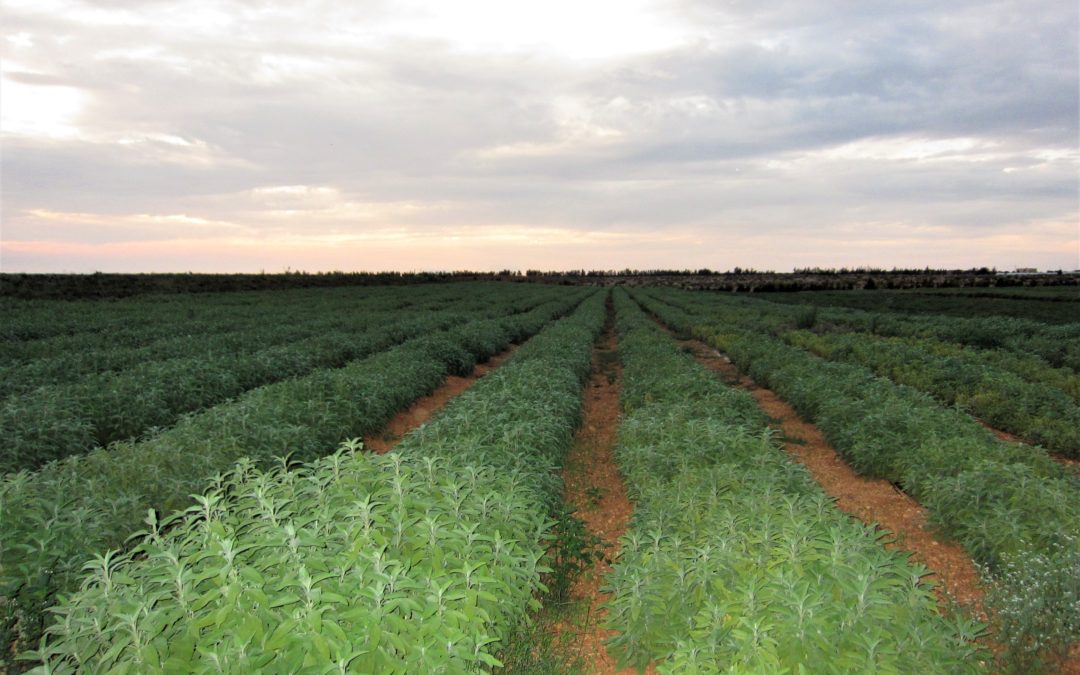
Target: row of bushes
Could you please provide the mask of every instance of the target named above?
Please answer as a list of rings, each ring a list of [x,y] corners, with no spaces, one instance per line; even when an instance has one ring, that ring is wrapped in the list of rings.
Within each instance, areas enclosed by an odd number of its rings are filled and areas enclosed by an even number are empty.
[[[966,358],[965,354],[939,355],[899,338],[882,338],[863,333],[817,334],[807,331],[793,331],[782,336],[788,343],[829,360],[864,366],[877,374],[928,393],[947,405],[957,405],[990,424],[1073,458],[1080,458],[1080,408],[1075,400],[1059,389],[1044,383],[1027,381],[1009,372],[993,368]]]
[[[87,376],[71,384],[42,387],[26,394],[9,396],[0,405],[0,472],[35,469],[51,461],[145,434],[149,430],[173,424],[181,414],[211,406],[259,386],[309,373],[320,368],[338,368],[349,362],[386,349],[409,338],[457,325],[473,317],[505,315],[521,309],[517,294],[502,294],[491,297],[463,299],[441,312],[403,312],[401,317],[376,325],[344,324],[301,340],[248,352],[198,353],[194,355],[136,364],[126,370]],[[538,305],[545,295],[539,294],[529,304]]]
[[[141,442],[120,443],[50,464],[35,474],[10,474],[0,485],[0,603],[4,614],[5,645],[18,635],[21,644],[33,643],[43,627],[46,610],[58,592],[72,590],[81,567],[94,552],[121,545],[140,524],[149,508],[165,515],[190,505],[192,493],[201,493],[214,474],[229,470],[237,459],[249,456],[259,468],[271,465],[274,457],[287,455],[305,462],[331,452],[344,439],[376,432],[399,410],[435,388],[448,373],[466,374],[475,363],[534,333],[576,305],[588,291],[581,290],[520,315],[474,322],[407,341],[400,346],[334,370],[326,370],[252,390],[237,400],[182,419],[170,430]]]
[[[559,495],[557,468],[580,416],[582,386],[589,369],[589,348],[603,323],[603,298],[597,293],[569,318],[550,327],[519,350],[503,367],[488,375],[385,457],[345,451],[290,471],[285,466],[261,472],[245,463],[224,477],[190,509],[164,526],[151,519],[149,530],[129,553],[98,557],[79,590],[56,609],[58,619],[34,656],[56,673],[86,670],[253,672],[264,668],[282,672],[460,672],[498,666],[496,650],[536,601],[551,524],[550,507]]]
[[[921,350],[935,355],[956,358],[972,365],[979,365],[1006,372],[1027,382],[1041,384],[1059,389],[1076,401],[1080,402],[1080,375],[1068,367],[1052,367],[1043,359],[1035,355],[998,348],[981,349],[973,346],[947,342],[933,338],[904,337],[894,338]]]
[[[1060,324],[1076,321],[1076,307],[1070,303],[1080,295],[1076,277],[1072,277],[1072,286],[1012,288],[889,290],[876,289],[872,292],[857,292],[787,293],[770,295],[770,301],[797,304],[811,303],[820,306],[842,307],[913,315],[931,314],[980,319],[997,316],[1047,324]]]
[[[273,293],[242,292],[193,295],[144,296],[119,300],[19,300],[0,297],[0,309],[7,319],[0,327],[0,364],[47,357],[68,347],[107,348],[111,345],[134,347],[168,336],[179,322],[199,330],[211,330],[230,319],[250,320],[276,307],[287,307],[286,314],[303,315],[305,306],[329,303],[347,307],[362,297],[361,304],[372,298],[390,307],[397,298],[407,303],[408,289],[393,287],[367,289],[290,290]]]
[[[92,375],[70,384],[41,387],[29,393],[7,397],[0,406],[0,472],[35,469],[51,461],[86,452],[92,448],[135,437],[175,422],[180,416],[221,402],[261,385],[303,375],[321,368],[338,368],[348,362],[388,348],[408,338],[445,328],[460,321],[459,313],[441,313],[392,322],[356,332],[333,330],[321,335],[252,352],[216,353],[139,364],[121,372]]]
[[[674,344],[628,298],[619,298],[620,353],[624,368],[623,419],[617,443],[617,458],[635,504],[633,518],[609,584],[613,593],[607,625],[620,632],[610,643],[624,663],[640,667],[657,659],[660,672],[969,672],[978,670],[979,651],[970,642],[982,628],[961,618],[942,618],[922,567],[881,545],[882,533],[842,514],[803,468],[786,457],[767,428],[767,418],[748,393],[727,387]]]
[[[812,306],[792,306],[760,301],[681,293],[651,291],[648,296],[689,311],[711,313],[717,321],[738,323],[742,328],[777,335],[824,358],[865,365],[881,375],[925,391],[949,405],[957,404],[988,422],[1071,457],[1080,454],[1080,376],[1067,367],[1053,368],[1041,357],[1000,348],[980,348],[927,337],[884,337],[822,319],[822,312]]]
[[[263,292],[241,292],[198,295],[149,296],[111,301],[73,301],[45,300],[29,302],[0,298],[0,314],[5,315],[0,331],[0,365],[8,366],[76,351],[92,352],[119,349],[135,349],[178,336],[190,337],[232,330],[239,324],[272,320],[289,323],[324,320],[328,312],[343,315],[362,313],[377,307],[379,311],[392,311],[444,301],[450,303],[473,297],[492,294],[523,298],[538,294],[553,298],[557,288],[508,288],[509,284],[483,283],[453,283],[423,286],[310,289]]]
[[[440,310],[469,298],[471,294],[446,292],[461,287],[446,285],[438,288],[438,292],[423,292],[419,289],[400,289],[398,293],[356,293],[347,297],[332,293],[326,297],[310,297],[287,293],[277,296],[257,296],[242,303],[191,299],[186,310],[181,306],[167,313],[153,312],[154,323],[123,335],[108,330],[88,331],[40,340],[3,344],[0,350],[7,357],[0,362],[0,396],[26,392],[41,386],[71,383],[91,374],[121,371],[148,362],[221,353],[247,353],[332,332],[356,332],[394,319],[394,313]],[[43,306],[41,313],[61,314],[70,307],[68,302],[51,309]],[[140,335],[135,345],[126,344],[124,338],[135,339],[133,333]]]
[[[927,315],[905,315],[828,307],[820,312],[822,320],[844,326],[885,336],[908,337],[932,337],[946,341],[988,349],[1000,348],[1020,354],[1035,354],[1054,367],[1066,367],[1075,372],[1080,369],[1080,322],[1050,325],[1034,321],[999,316],[978,318]]]
[[[641,297],[648,309],[671,325],[692,333],[727,353],[742,370],[789,402],[805,419],[812,420],[857,472],[893,481],[927,508],[932,523],[964,546],[974,560],[984,566],[1001,621],[999,638],[1009,646],[1008,661],[1019,670],[1034,668],[1040,660],[1058,658],[1080,635],[1080,504],[1075,497],[1080,491],[1080,478],[1051,460],[1042,449],[1001,442],[963,412],[943,407],[926,394],[877,376],[859,366],[828,362],[761,332],[742,330],[743,324],[727,310],[719,315],[695,314],[651,298]]]
[[[697,294],[667,290],[651,290],[652,296],[684,308],[739,309],[742,320],[753,321],[755,329],[778,332],[792,328],[812,329],[816,332],[857,332],[903,339],[913,346],[936,354],[954,356],[998,370],[1007,371],[1030,382],[1049,384],[1076,398],[1080,396],[1080,380],[1076,372],[1080,364],[1080,322],[1055,326],[1004,317],[968,318],[926,315],[907,315],[878,311],[866,311],[835,307],[821,307],[811,304],[787,304],[746,297],[721,297],[714,294]]]

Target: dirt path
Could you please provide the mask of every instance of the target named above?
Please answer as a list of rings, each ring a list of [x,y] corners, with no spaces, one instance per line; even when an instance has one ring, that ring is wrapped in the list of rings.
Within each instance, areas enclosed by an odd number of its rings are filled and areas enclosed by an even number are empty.
[[[952,600],[975,609],[976,615],[985,620],[982,604],[983,593],[974,564],[959,545],[940,539],[928,528],[925,508],[887,481],[862,477],[854,472],[825,439],[816,426],[802,420],[794,409],[768,389],[759,386],[746,376],[741,376],[729,359],[698,340],[687,340],[680,343],[692,351],[699,362],[720,374],[726,382],[749,390],[762,408],[774,421],[773,426],[781,431],[785,450],[808,468],[814,478],[828,494],[836,498],[838,508],[868,524],[876,524],[892,532],[897,539],[887,547],[910,552],[913,559],[929,568],[938,583],[934,590],[943,601]]]
[[[424,423],[450,400],[468,389],[479,379],[499,366],[514,353],[518,346],[514,345],[483,363],[477,365],[469,376],[450,376],[432,393],[415,401],[409,408],[400,412],[380,431],[365,437],[363,442],[365,448],[378,454],[389,452],[401,439],[406,434]]]
[[[571,649],[571,656],[582,663],[586,673],[636,672],[631,669],[616,671],[614,659],[608,654],[604,641],[615,632],[601,628],[606,613],[601,607],[611,594],[600,592],[603,577],[612,570],[609,561],[618,553],[620,536],[626,531],[632,509],[614,459],[614,447],[619,421],[619,403],[621,368],[617,358],[612,308],[609,301],[608,324],[593,353],[593,366],[584,401],[582,425],[567,458],[563,474],[566,502],[574,508],[590,533],[601,538],[606,545],[606,559],[598,562],[577,580],[570,592],[570,601],[583,608],[574,617],[560,621],[554,627],[558,639]]]

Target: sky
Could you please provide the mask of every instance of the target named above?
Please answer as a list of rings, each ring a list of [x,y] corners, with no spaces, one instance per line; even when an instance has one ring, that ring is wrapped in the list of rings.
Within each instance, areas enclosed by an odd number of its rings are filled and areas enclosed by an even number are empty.
[[[457,0],[450,2],[407,0],[4,0],[0,14],[0,272],[254,272],[360,270],[760,269],[782,271],[812,266],[1080,269],[1080,57],[1076,0],[969,1],[761,0]]]

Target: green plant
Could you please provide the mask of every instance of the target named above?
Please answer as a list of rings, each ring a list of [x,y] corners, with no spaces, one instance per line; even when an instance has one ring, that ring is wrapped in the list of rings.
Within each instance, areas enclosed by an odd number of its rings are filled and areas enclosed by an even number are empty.
[[[1013,372],[999,367],[983,353],[968,349],[932,349],[933,343],[920,343],[898,338],[877,338],[864,333],[818,335],[802,331],[792,331],[782,336],[785,341],[829,360],[864,366],[877,374],[928,393],[947,405],[958,405],[989,423],[1072,457],[1080,457],[1080,408],[1073,397],[1052,383],[1028,381]]]
[[[620,632],[608,643],[624,664],[640,667],[657,660],[659,672],[917,672],[969,672],[979,670],[980,651],[971,643],[982,627],[962,617],[944,618],[937,613],[933,594],[923,580],[926,570],[881,546],[881,532],[860,524],[838,511],[801,466],[794,464],[779,448],[765,416],[747,392],[728,388],[677,348],[621,293],[616,295],[624,373],[624,417],[615,453],[635,503],[634,515],[606,588],[612,591],[607,625]]]
[[[600,537],[589,532],[583,520],[577,517],[571,507],[563,506],[556,514],[550,541],[551,554],[549,564],[551,570],[545,578],[544,582],[549,592],[550,601],[559,603],[567,600],[574,583],[583,573],[605,558],[604,550],[606,545]]]
[[[591,507],[596,508],[604,497],[604,489],[596,485],[586,488],[585,493]]]
[[[504,365],[458,397],[429,422],[404,438],[394,453],[378,457],[343,448],[337,454],[295,468],[284,462],[264,471],[248,460],[223,476],[185,512],[160,523],[153,517],[130,551],[95,558],[77,590],[54,610],[58,617],[31,658],[41,660],[52,673],[77,669],[254,671],[273,663],[284,670],[391,672],[463,671],[500,666],[496,651],[537,604],[542,576],[552,572],[545,552],[561,487],[557,470],[580,416],[581,389],[589,370],[589,349],[602,324],[602,296],[594,294],[569,318],[551,324]]]
[[[811,329],[817,324],[818,318],[818,309],[816,305],[807,305],[800,308],[795,320],[795,326],[799,329]]]
[[[1006,650],[1002,653],[999,665],[1003,671],[1015,673],[1052,672],[1067,658],[1069,646],[1080,639],[1080,556],[1074,539],[1066,539],[1064,543],[1051,546],[1047,552],[1020,551],[1000,566],[997,574],[987,574],[993,581],[985,601],[998,625],[997,633],[1005,642]]]
[[[706,302],[690,301],[693,311],[651,299],[644,300],[655,312],[676,323],[703,324],[698,332],[711,335],[741,367],[793,405],[803,416],[816,422],[828,439],[858,472],[890,479],[925,506],[933,524],[963,545],[975,561],[984,566],[987,583],[1003,588],[1000,602],[1007,604],[1010,592],[1015,601],[1008,613],[1020,618],[1000,622],[1001,639],[1025,660],[1024,651],[1037,644],[1039,653],[1053,653],[1064,648],[1067,630],[1060,629],[1038,609],[1057,606],[1061,576],[1048,576],[1042,583],[999,580],[1020,555],[1044,556],[1049,560],[1067,561],[1054,552],[1080,538],[1080,505],[1074,497],[1080,487],[1076,476],[1049,458],[1043,450],[999,441],[962,411],[945,407],[925,394],[874,375],[865,368],[845,363],[826,362],[766,334],[776,326],[779,314],[755,301],[736,301],[710,296]],[[1076,575],[1074,563],[1058,562],[1059,575]],[[949,377],[963,379],[963,370],[952,370]],[[896,369],[910,366],[900,359],[891,366]],[[1070,616],[1067,611],[1054,609],[1055,615]]]
[[[163,358],[142,360],[143,352],[128,353],[126,367],[86,375],[66,384],[45,384],[0,401],[0,468],[4,473],[43,466],[47,462],[146,434],[150,430],[174,424],[183,414],[203,409],[263,385],[303,376],[322,368],[337,368],[411,339],[436,334],[428,350],[448,349],[443,358],[455,375],[470,372],[477,358],[491,356],[493,348],[510,340],[489,324],[479,330],[469,322],[518,312],[513,293],[501,303],[478,297],[459,298],[432,312],[429,303],[420,301],[412,311],[385,312],[386,305],[361,306],[359,312],[342,312],[325,301],[321,304],[322,313],[301,323],[302,331],[294,324],[280,321],[271,307],[246,329],[247,342],[234,340],[207,351],[197,338],[186,342],[189,352],[169,353]],[[440,287],[434,298],[446,300],[448,287]],[[414,288],[413,299],[422,301],[425,297]],[[546,293],[537,295],[532,307],[541,303]],[[382,307],[382,313],[368,311]]]
[[[213,666],[229,672],[250,672],[274,664],[286,670],[321,669],[408,672],[466,664],[498,666],[489,647],[519,620],[538,587],[540,548],[528,544],[544,526],[527,492],[511,489],[518,476],[464,466],[450,460],[339,453],[300,470],[261,473],[245,465],[224,476],[218,489],[205,494],[182,518],[159,524],[151,517],[149,530],[131,554],[106,554],[87,564],[87,582],[58,611],[59,619],[32,658],[49,663],[50,672],[69,672],[74,668],[194,671]]]
[[[504,666],[498,672],[504,675],[568,675],[587,674],[584,661],[572,642],[573,636],[570,631],[559,631],[561,624],[575,619],[569,613],[571,605],[546,604],[532,620],[521,622],[495,655]]]
[[[15,474],[0,481],[0,593],[8,621],[0,629],[4,643],[35,644],[47,607],[78,583],[80,568],[97,551],[123,546],[150,507],[166,516],[190,506],[192,493],[201,494],[216,474],[229,470],[237,459],[248,457],[261,467],[273,466],[275,456],[288,455],[299,461],[310,461],[333,450],[344,439],[376,432],[398,411],[437,386],[465,349],[459,344],[476,339],[466,324],[451,332],[430,334],[342,367],[261,387],[234,401],[185,418],[172,428],[140,442],[116,444],[51,464],[35,474]],[[554,301],[546,290],[522,305],[510,301],[501,307],[511,315],[476,321],[482,331],[494,332],[506,345],[512,337],[534,333],[581,301],[582,291],[557,295]]]

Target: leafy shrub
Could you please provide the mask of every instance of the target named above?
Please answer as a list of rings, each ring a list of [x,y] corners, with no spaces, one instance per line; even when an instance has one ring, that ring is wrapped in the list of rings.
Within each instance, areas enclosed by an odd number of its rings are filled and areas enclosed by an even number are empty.
[[[130,554],[100,556],[89,564],[84,586],[57,610],[58,620],[33,657],[49,663],[53,673],[121,668],[191,672],[209,667],[229,672],[250,672],[271,666],[290,672],[329,668],[370,672],[414,672],[459,664],[498,666],[490,647],[533,603],[543,551],[533,541],[545,529],[544,516],[536,513],[526,492],[514,489],[516,475],[469,467],[448,459],[406,461],[402,455],[338,454],[297,471],[260,472],[248,463],[227,474],[182,517],[159,525],[150,518],[151,531]]]
[[[1067,657],[1068,647],[1080,638],[1080,556],[1075,539],[1067,539],[1062,543],[1048,547],[1046,552],[1021,551],[1010,557],[998,569],[986,600],[999,626],[998,634],[1006,640],[1006,649],[999,664],[1006,672],[1025,673],[1041,672],[1044,668],[1051,671]]]
[[[557,603],[567,600],[574,583],[583,573],[605,558],[603,540],[598,536],[589,532],[583,520],[576,516],[571,508],[565,506],[558,510],[551,531],[551,540],[552,554],[549,560],[550,572],[542,578],[548,590],[548,601]]]
[[[811,329],[817,324],[818,314],[818,309],[816,305],[806,305],[801,307],[795,321],[795,326],[800,329]]]

